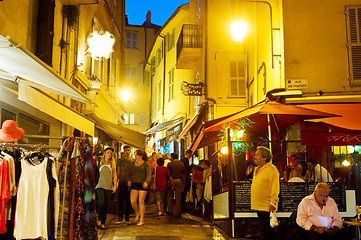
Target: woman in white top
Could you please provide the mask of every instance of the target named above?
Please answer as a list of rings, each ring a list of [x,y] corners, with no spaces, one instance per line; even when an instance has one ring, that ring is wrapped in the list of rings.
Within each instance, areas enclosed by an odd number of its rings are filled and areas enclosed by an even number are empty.
[[[98,202],[98,210],[97,208],[98,215],[97,226],[104,230],[105,229],[105,225],[107,214],[107,206],[111,197],[112,193],[115,193],[117,186],[117,181],[116,166],[115,159],[113,154],[114,150],[113,148],[106,148],[103,155],[102,159],[100,163],[99,174],[99,179],[98,183],[96,187],[96,191]]]

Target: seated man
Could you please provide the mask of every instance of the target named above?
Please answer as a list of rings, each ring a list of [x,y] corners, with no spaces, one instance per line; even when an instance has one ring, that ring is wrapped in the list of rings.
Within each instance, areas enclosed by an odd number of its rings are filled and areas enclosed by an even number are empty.
[[[310,195],[305,197],[300,203],[298,207],[296,223],[304,229],[304,233],[305,239],[315,240],[322,239],[339,239],[340,235],[340,230],[342,227],[342,220],[339,214],[337,206],[334,200],[329,197],[330,190],[328,184],[323,182],[319,182],[315,188],[314,193]]]
[[[308,174],[309,174],[308,178],[309,178],[315,182],[333,182],[333,179],[331,175],[326,168],[325,168],[318,163],[317,163],[315,159],[311,158],[307,159]]]

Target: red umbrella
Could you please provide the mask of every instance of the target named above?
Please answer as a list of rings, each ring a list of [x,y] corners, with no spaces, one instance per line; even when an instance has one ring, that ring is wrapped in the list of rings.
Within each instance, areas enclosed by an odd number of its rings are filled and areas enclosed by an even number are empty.
[[[269,139],[271,139],[271,130],[279,132],[296,123],[305,119],[325,118],[339,116],[339,115],[328,113],[310,109],[305,108],[294,105],[290,105],[267,100],[265,100],[251,107],[231,115],[220,121],[205,129],[205,131],[219,131],[224,124],[236,125],[241,118],[247,117],[254,122],[251,128],[246,130],[259,131],[268,131]]]

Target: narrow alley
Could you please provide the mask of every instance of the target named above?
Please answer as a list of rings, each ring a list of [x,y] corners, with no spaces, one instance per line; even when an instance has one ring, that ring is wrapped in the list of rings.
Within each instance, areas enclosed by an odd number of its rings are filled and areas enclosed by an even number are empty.
[[[146,205],[145,225],[141,226],[138,226],[134,223],[127,225],[124,223],[116,224],[117,216],[113,215],[108,215],[105,230],[98,230],[98,238],[101,240],[191,240],[208,240],[212,239],[219,240],[227,240],[231,239],[221,230],[217,227],[213,226],[211,222],[207,221],[203,218],[197,217],[187,213],[183,213],[180,217],[168,216],[169,215],[157,218],[156,215],[156,204]]]

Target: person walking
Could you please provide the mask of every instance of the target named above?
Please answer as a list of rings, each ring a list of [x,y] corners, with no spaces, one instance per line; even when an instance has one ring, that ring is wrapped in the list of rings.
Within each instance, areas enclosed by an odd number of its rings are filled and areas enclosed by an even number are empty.
[[[144,225],[145,205],[144,201],[147,194],[148,186],[151,178],[150,169],[150,165],[148,161],[147,162],[147,157],[146,153],[142,150],[136,150],[135,155],[135,161],[133,165],[132,164],[130,179],[128,182],[128,186],[131,186],[131,190],[130,194],[131,204],[135,212],[135,222],[139,221],[137,225],[140,226]]]
[[[191,150],[189,149],[187,150],[186,151],[185,155],[180,161],[184,164],[185,170],[185,182],[183,182],[184,188],[183,186],[182,195],[182,210],[185,211],[186,211],[186,198],[187,194],[190,189],[191,183],[191,171],[192,169],[190,168],[192,155],[193,154]]]
[[[121,224],[124,220],[126,224],[130,224],[129,218],[131,205],[130,202],[130,189],[128,186],[128,182],[130,178],[130,174],[131,168],[134,162],[134,160],[131,156],[131,150],[130,146],[124,146],[124,153],[122,157],[117,161],[117,176],[119,180],[118,187],[118,193],[117,197],[118,207],[118,219],[115,224]],[[124,219],[123,221],[123,217],[124,215]]]
[[[172,183],[172,189],[173,191],[174,185],[172,181],[172,177],[170,175],[168,168],[164,167],[164,159],[160,157],[157,161],[157,163],[158,167],[155,168],[154,173],[154,179],[156,188],[155,189],[155,201],[157,205],[158,211],[157,217],[164,216],[164,211],[165,195],[167,184],[168,181]]]
[[[107,206],[110,200],[112,193],[115,193],[117,188],[117,179],[115,159],[113,154],[114,150],[113,148],[106,148],[100,163],[99,174],[99,180],[96,186],[96,191],[98,202],[98,208],[97,210],[98,214],[97,225],[100,229],[105,230],[105,224],[107,216]]]
[[[171,157],[171,161],[172,162],[168,163],[167,167],[172,178],[173,186],[174,184],[174,189],[166,192],[167,196],[168,213],[170,214],[174,214],[174,216],[180,216],[181,211],[181,207],[182,189],[184,186],[186,176],[185,175],[186,173],[184,165],[181,161],[178,161],[178,154],[172,152]],[[173,197],[175,195],[175,207],[173,210]]]
[[[270,212],[276,211],[278,206],[279,199],[278,197],[280,189],[279,178],[279,173],[276,167],[271,163],[272,155],[269,149],[265,147],[258,146],[256,152],[254,156],[254,160],[257,165],[254,171],[253,179],[251,187],[251,209],[256,210],[259,221],[259,225],[260,239],[263,240],[267,239],[268,240],[274,239],[273,230],[270,225]]]

